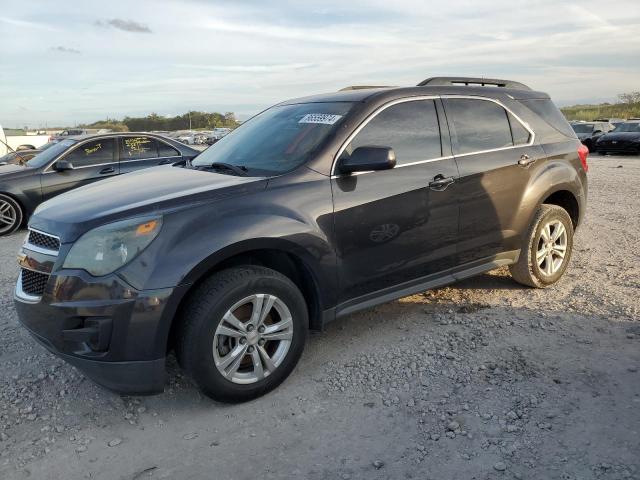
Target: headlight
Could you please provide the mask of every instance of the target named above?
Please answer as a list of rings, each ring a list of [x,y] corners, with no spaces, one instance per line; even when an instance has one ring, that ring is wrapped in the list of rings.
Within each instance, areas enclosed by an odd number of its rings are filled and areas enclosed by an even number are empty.
[[[86,233],[80,237],[72,247],[63,264],[63,268],[70,268],[83,269],[95,276],[107,275],[130,262],[148,246],[159,233],[162,223],[161,217],[147,217],[121,221],[101,226]]]

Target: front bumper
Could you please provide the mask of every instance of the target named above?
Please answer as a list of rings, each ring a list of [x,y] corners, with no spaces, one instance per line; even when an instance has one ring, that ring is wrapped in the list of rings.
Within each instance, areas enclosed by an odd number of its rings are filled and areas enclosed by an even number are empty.
[[[20,322],[37,340],[53,353],[79,369],[95,382],[120,393],[133,394],[149,394],[163,392],[165,380],[165,361],[169,331],[178,302],[185,287],[138,291],[134,289],[115,274],[97,279],[82,271],[62,271],[50,275],[42,296],[37,300],[21,298],[16,288],[15,305]]]

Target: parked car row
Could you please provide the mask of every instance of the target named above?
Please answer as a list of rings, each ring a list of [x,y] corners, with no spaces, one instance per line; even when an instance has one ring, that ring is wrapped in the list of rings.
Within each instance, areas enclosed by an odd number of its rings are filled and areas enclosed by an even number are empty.
[[[636,119],[631,119],[627,121],[622,121],[618,119],[611,119],[609,120],[598,120],[591,122],[572,122],[571,125],[576,134],[583,144],[592,152],[596,151],[601,154],[615,153],[636,154],[640,154],[640,120]]]
[[[148,133],[112,133],[74,136],[67,136],[63,139],[49,143],[41,150],[25,161],[10,158],[4,165],[0,165],[0,236],[15,231],[34,211],[40,203],[57,195],[80,186],[117,175],[153,166],[191,161],[199,152],[172,139]],[[16,155],[18,159],[24,151],[17,151]]]

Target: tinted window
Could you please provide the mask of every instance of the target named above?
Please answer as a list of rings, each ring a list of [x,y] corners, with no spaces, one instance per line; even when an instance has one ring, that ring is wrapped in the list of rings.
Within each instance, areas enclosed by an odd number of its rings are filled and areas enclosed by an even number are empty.
[[[438,119],[434,102],[430,100],[423,100],[399,103],[384,110],[371,120],[354,138],[346,151],[350,153],[357,148],[363,146],[379,146],[390,147],[394,150],[398,166],[399,165],[434,158],[442,156],[442,152]]]
[[[157,145],[156,140],[145,136],[138,136],[134,137],[122,137],[122,150],[121,161],[154,158],[158,158]]]
[[[205,167],[216,162],[221,162],[246,167],[249,175],[269,175],[287,172],[306,162],[317,152],[342,124],[344,117],[352,107],[352,102],[331,102],[284,105],[272,107],[249,120],[197,156],[193,162],[195,167]]]
[[[576,135],[564,116],[551,100],[545,99],[538,99],[536,100],[520,100],[520,102],[534,112],[555,129],[563,134],[574,139]]]
[[[506,110],[499,105],[491,101],[471,99],[446,99],[446,112],[452,131],[454,154],[463,154],[512,146],[513,142]]]
[[[76,148],[63,158],[65,160],[71,162],[75,167],[79,167],[91,165],[98,165],[113,162],[114,144],[114,138],[107,138],[87,142]]]
[[[512,114],[508,114],[509,121],[514,145],[525,145],[529,143],[530,139],[530,134],[528,130],[523,126],[521,122],[516,119]]]
[[[180,154],[177,149],[161,141],[158,141],[158,153],[159,157],[169,157],[180,156]]]

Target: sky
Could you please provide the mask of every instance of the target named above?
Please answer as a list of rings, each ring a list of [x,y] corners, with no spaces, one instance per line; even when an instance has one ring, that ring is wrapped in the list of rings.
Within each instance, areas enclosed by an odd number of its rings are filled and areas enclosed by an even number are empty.
[[[617,0],[614,6],[601,0],[452,0],[446,1],[402,0],[138,0],[80,1],[0,0],[0,125],[16,127],[73,126],[77,123],[150,114],[175,115],[191,110],[235,112],[242,120],[270,105],[289,98],[331,91],[350,85],[413,85],[430,76],[459,75],[507,78],[523,82],[535,89],[548,92],[558,105],[616,100],[616,94],[640,89],[640,0]]]

